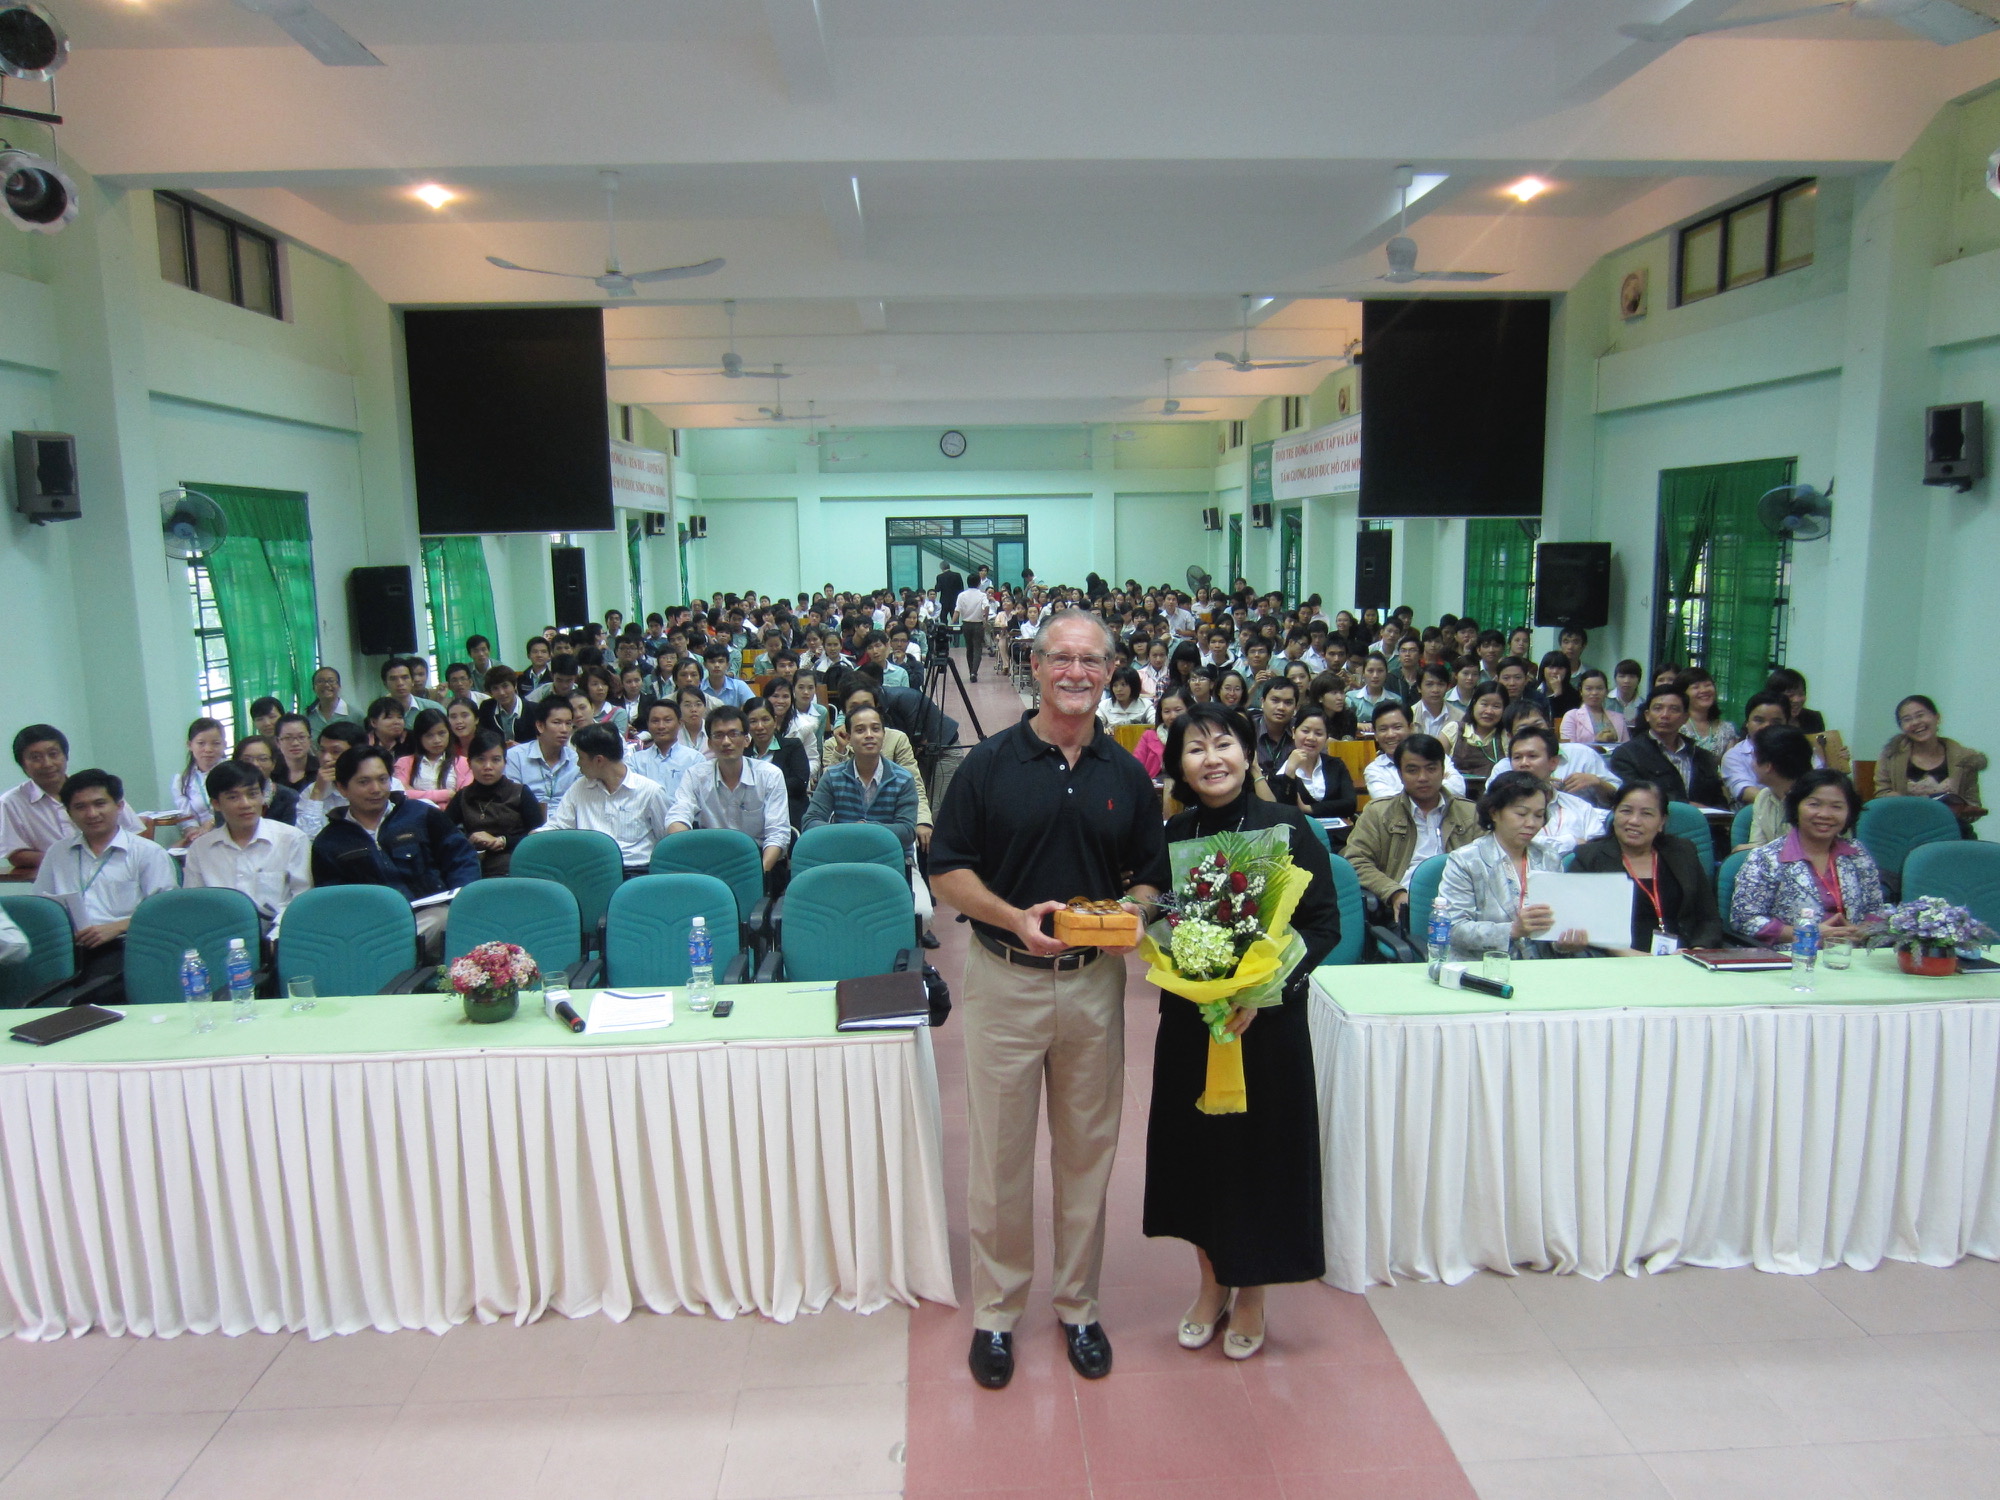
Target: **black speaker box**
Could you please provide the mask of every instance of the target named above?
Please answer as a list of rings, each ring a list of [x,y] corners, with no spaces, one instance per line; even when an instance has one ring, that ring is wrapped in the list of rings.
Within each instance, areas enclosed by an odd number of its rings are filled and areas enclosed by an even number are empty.
[[[417,642],[410,567],[404,564],[353,568],[348,575],[348,595],[351,630],[356,650],[363,655],[383,655],[415,653]]]
[[[1536,550],[1534,624],[1540,626],[1578,626],[1590,630],[1608,624],[1611,544],[1598,542],[1568,543],[1540,543]]]
[[[60,432],[15,431],[11,436],[16,485],[15,502],[16,511],[36,524],[80,518],[81,510],[74,436]]]
[[[1373,608],[1384,611],[1390,608],[1390,574],[1393,557],[1393,532],[1387,529],[1358,531],[1356,539],[1356,565],[1354,591],[1354,602],[1357,609]]]
[[[1984,476],[1984,414],[1982,401],[1929,407],[1925,415],[1925,463],[1923,481],[1926,485],[1948,485],[1964,492]]]
[[[649,537],[665,537],[668,533],[668,517],[666,513],[653,511],[645,512],[644,529],[645,535]]]
[[[585,553],[581,547],[551,547],[554,619],[558,627],[566,628],[592,623],[586,593]]]
[[[1257,503],[1250,506],[1251,518],[1252,528],[1268,529],[1272,526],[1273,505],[1265,503]]]
[[[1222,528],[1221,514],[1219,508],[1206,508],[1202,511],[1203,529],[1210,532],[1219,532]]]

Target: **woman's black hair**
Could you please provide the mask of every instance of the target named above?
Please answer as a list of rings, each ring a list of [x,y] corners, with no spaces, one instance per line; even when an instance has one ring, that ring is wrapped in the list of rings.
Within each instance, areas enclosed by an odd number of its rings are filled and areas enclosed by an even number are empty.
[[[1476,806],[1479,825],[1484,830],[1493,830],[1495,814],[1508,806],[1532,796],[1543,796],[1546,804],[1550,794],[1546,783],[1523,772],[1509,771],[1491,779]]]
[[[1899,732],[1901,727],[1901,717],[1903,708],[1910,703],[1916,703],[1935,717],[1941,717],[1937,706],[1931,697],[1921,694],[1913,694],[1905,697],[1896,704],[1894,712]]]
[[[217,720],[210,717],[199,717],[190,722],[185,737],[189,747],[187,762],[177,780],[184,787],[194,784],[195,760],[191,742],[199,735],[212,730],[221,733],[224,726]]]
[[[1212,702],[1192,704],[1174,723],[1169,730],[1163,754],[1163,766],[1174,800],[1188,806],[1198,805],[1199,797],[1183,779],[1181,765],[1186,736],[1193,725],[1225,730],[1239,741],[1245,753],[1247,767],[1245,781],[1246,788],[1256,767],[1255,733],[1248,719],[1241,713]]]
[[[495,729],[481,729],[475,733],[468,745],[467,761],[474,760],[496,749],[500,750],[504,753],[508,747],[508,740]]]
[[[1803,674],[1788,667],[1780,667],[1773,669],[1764,686],[1767,691],[1785,693],[1795,689],[1803,694],[1808,691],[1807,680]]]
[[[1200,663],[1200,652],[1192,641],[1182,641],[1172,649],[1168,663],[1170,680],[1177,684],[1183,683],[1198,670]]]
[[[1127,685],[1131,689],[1133,703],[1143,702],[1145,696],[1142,682],[1135,668],[1125,665],[1117,668],[1110,675],[1107,681],[1107,692],[1116,703],[1115,688],[1121,684]]]
[[[1607,809],[1606,836],[1610,836],[1609,815],[1614,814],[1619,806],[1633,794],[1639,792],[1650,792],[1658,802],[1662,817],[1666,816],[1670,799],[1666,789],[1656,782],[1640,778],[1634,778],[1623,783],[1614,792]]]
[[[1840,833],[1845,834],[1853,832],[1861,806],[1861,799],[1849,778],[1843,773],[1829,769],[1808,770],[1795,781],[1783,799],[1787,825],[1797,828],[1800,808],[1805,799],[1821,789],[1834,786],[1843,792],[1848,808],[1848,817]]]
[[[1794,781],[1813,769],[1813,749],[1808,736],[1793,725],[1781,724],[1764,726],[1751,737],[1753,760],[1767,764],[1779,775]]]
[[[1250,694],[1249,682],[1242,672],[1232,668],[1224,671],[1215,680],[1216,699],[1220,703],[1222,692],[1232,678],[1242,687],[1243,693],[1242,703],[1238,706],[1246,711]]]
[[[238,738],[231,752],[229,759],[233,761],[241,759],[244,748],[252,743],[259,743],[265,746],[272,760],[274,770],[286,770],[286,761],[273,736],[255,733]]]
[[[249,710],[250,716],[253,721],[266,712],[275,711],[281,714],[284,712],[284,704],[278,698],[271,696],[262,696],[252,702]]]
[[[1546,672],[1552,668],[1560,668],[1564,673],[1563,681],[1565,689],[1570,686],[1570,676],[1574,668],[1569,658],[1561,650],[1547,652],[1540,660],[1537,676],[1537,681],[1546,684]]]
[[[413,746],[413,753],[422,755],[422,738],[433,728],[444,726],[449,734],[448,724],[443,711],[427,708],[420,711],[412,723],[406,727],[404,742]],[[450,747],[448,743],[445,756],[449,759]]]
[[[1501,703],[1503,723],[1506,710],[1509,704],[1508,696],[1505,687],[1492,679],[1483,679],[1475,685],[1465,705],[1465,723],[1471,723],[1474,708],[1479,700],[1486,696],[1497,696]]]
[[[1582,684],[1594,677],[1605,682],[1608,690],[1610,684],[1610,680],[1602,669],[1594,667],[1586,667],[1576,674],[1570,685],[1580,691]]]

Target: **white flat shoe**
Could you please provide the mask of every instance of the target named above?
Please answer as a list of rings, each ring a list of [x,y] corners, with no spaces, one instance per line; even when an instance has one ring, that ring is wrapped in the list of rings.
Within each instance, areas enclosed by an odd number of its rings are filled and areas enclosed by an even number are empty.
[[[1182,1348],[1192,1350],[1201,1349],[1211,1342],[1219,1325],[1229,1310],[1229,1301],[1225,1301],[1214,1320],[1206,1323],[1195,1321],[1191,1315],[1183,1318],[1179,1326],[1177,1340]]]
[[[1240,1333],[1232,1327],[1225,1335],[1223,1341],[1223,1352],[1226,1357],[1236,1361],[1246,1360],[1258,1353],[1265,1341],[1265,1334],[1261,1332],[1253,1336]]]

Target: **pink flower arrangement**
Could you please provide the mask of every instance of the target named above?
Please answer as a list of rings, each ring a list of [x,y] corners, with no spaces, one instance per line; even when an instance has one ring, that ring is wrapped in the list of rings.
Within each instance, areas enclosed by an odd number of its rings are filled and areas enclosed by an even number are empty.
[[[539,978],[541,973],[531,955],[518,945],[504,942],[488,942],[474,947],[447,967],[446,975],[452,991],[461,995],[485,995],[518,988]]]

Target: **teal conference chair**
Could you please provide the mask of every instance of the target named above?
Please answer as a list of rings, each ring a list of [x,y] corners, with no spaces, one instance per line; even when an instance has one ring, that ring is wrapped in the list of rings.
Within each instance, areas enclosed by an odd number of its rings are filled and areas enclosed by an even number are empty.
[[[2000,932],[2000,844],[1960,840],[1927,842],[1910,851],[1903,869],[1904,894],[1907,900],[1932,894],[1966,907],[1985,924]]]
[[[281,987],[300,977],[312,977],[318,995],[329,996],[406,993],[435,981],[435,967],[419,964],[415,918],[407,900],[390,887],[378,885],[323,886],[304,892],[288,905],[281,920],[276,961]]]
[[[1732,820],[1731,833],[1731,848],[1745,843],[1749,839],[1754,809],[1754,805],[1745,805],[1737,810]]]
[[[583,956],[578,902],[568,887],[551,880],[509,877],[477,880],[461,889],[451,904],[446,928],[444,952],[447,965],[484,942],[509,942],[524,948],[534,959],[546,981],[587,988],[596,978],[597,963]]]
[[[549,880],[565,886],[575,898],[580,920],[580,932],[588,949],[600,949],[605,918],[611,898],[625,879],[620,848],[608,834],[593,830],[541,830],[528,835],[514,850],[509,865],[509,877]]]
[[[1890,898],[1900,900],[1904,863],[1912,850],[1925,843],[1961,840],[1961,826],[1955,815],[1942,804],[1927,797],[1901,795],[1874,799],[1863,806],[1858,823],[1856,838],[1875,860]]]
[[[1413,941],[1421,951],[1427,939],[1431,910],[1436,900],[1447,858],[1440,854],[1426,859],[1412,872],[1409,884],[1409,932]]]
[[[694,916],[702,916],[712,939],[717,977],[725,984],[749,979],[754,952],[729,935],[739,932],[735,894],[721,880],[709,875],[680,873],[640,876],[626,882],[613,897],[607,919],[603,982],[611,986],[682,986],[689,978],[688,943]]]
[[[1323,961],[1324,965],[1350,965],[1362,962],[1367,937],[1362,888],[1352,868],[1343,858],[1331,859],[1334,889],[1341,923],[1341,939]]]
[[[88,992],[113,984],[110,976],[75,989],[70,986],[75,974],[74,929],[67,910],[60,902],[44,896],[29,894],[0,895],[0,911],[13,921],[30,944],[29,954],[19,963],[0,966],[0,1009],[70,1004],[88,998]]]
[[[874,863],[899,874],[905,873],[907,862],[901,842],[891,830],[880,824],[861,822],[823,825],[806,830],[794,844],[790,857],[792,878],[820,865]]]
[[[757,842],[736,829],[693,829],[663,838],[654,848],[649,869],[652,874],[688,873],[713,875],[731,888],[738,906],[738,920],[744,943],[762,948],[768,940],[770,904],[766,896],[762,856]]]
[[[213,990],[225,987],[228,946],[231,938],[242,938],[261,986],[263,976],[259,969],[262,922],[256,906],[239,890],[217,888],[163,890],[144,899],[136,909],[126,934],[123,970],[125,1001],[132,1005],[183,1001],[180,964],[187,949],[199,950]]]
[[[911,892],[906,878],[875,865],[821,866],[793,879],[786,892],[788,911],[782,948],[767,956],[757,975],[759,980],[817,981],[861,977],[922,968],[921,949],[911,949]]]
[[[1721,864],[1717,877],[1717,895],[1719,912],[1726,928],[1730,925],[1730,913],[1734,886],[1743,865],[1752,851],[1732,852]]]
[[[1712,882],[1715,877],[1717,864],[1713,833],[1707,818],[1700,808],[1690,803],[1675,801],[1668,803],[1666,832],[1685,839],[1691,843],[1702,860],[1704,870]]]

